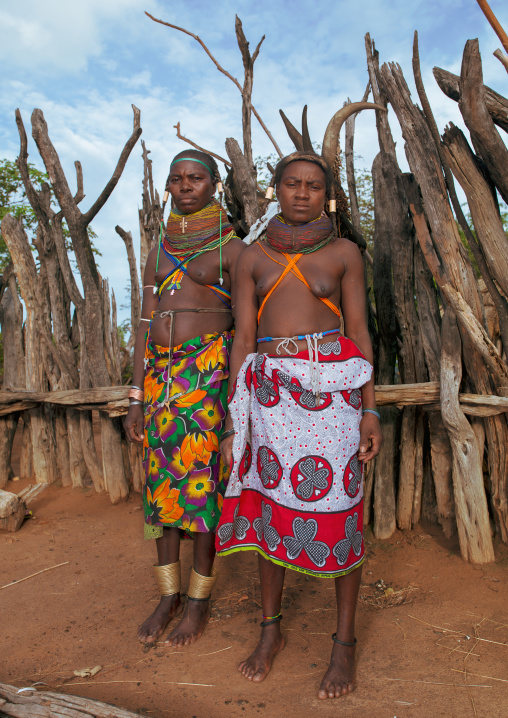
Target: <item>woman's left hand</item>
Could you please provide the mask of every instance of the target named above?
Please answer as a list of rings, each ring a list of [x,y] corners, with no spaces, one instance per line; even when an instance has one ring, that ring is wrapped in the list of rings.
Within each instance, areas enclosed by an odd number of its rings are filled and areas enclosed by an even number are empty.
[[[363,462],[367,462],[376,457],[380,450],[383,440],[379,419],[373,414],[367,413],[363,415],[360,424],[360,445],[358,454],[358,458]]]

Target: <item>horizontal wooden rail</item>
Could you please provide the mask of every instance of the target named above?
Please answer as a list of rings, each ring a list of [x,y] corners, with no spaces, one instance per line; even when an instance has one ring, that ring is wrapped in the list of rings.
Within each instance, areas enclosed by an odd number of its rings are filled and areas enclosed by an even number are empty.
[[[81,410],[95,409],[107,412],[111,416],[126,415],[128,407],[128,385],[78,390],[66,390],[50,392],[10,391],[0,391],[0,416],[29,409],[43,403],[71,407]],[[429,410],[439,410],[440,392],[439,382],[428,382],[426,383],[390,385],[377,385],[375,389],[378,406],[394,405],[400,408],[409,405],[423,405]],[[508,396],[461,394],[459,396],[461,406],[464,413],[475,416],[491,416],[508,411]]]

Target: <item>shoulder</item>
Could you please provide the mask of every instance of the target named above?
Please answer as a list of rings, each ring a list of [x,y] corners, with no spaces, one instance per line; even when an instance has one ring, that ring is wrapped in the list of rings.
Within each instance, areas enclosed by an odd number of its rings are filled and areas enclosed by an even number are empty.
[[[230,239],[227,243],[223,249],[223,252],[227,251],[227,253],[233,255],[238,256],[242,252],[243,252],[246,247],[245,243],[236,235]]]
[[[349,269],[353,269],[359,266],[363,267],[363,261],[361,253],[357,245],[352,241],[343,237],[338,237],[331,244],[332,250],[337,258],[340,258],[344,264],[346,270]]]
[[[257,245],[257,242],[250,245],[246,245],[242,242],[244,248],[238,260],[238,267],[244,271],[248,270],[252,270],[256,261],[262,253]]]
[[[147,259],[147,263],[150,262],[155,262],[159,251],[159,246],[157,243],[150,251],[148,254]]]

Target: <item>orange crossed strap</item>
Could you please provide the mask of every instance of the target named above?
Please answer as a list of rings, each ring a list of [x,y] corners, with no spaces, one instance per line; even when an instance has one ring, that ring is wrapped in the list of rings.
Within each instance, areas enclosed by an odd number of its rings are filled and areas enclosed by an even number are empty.
[[[311,291],[311,287],[296,265],[299,260],[303,255],[299,253],[291,256],[282,251],[282,253],[288,263],[285,265],[272,257],[264,248],[260,242],[258,245],[266,255],[276,263],[285,268],[274,285],[269,291],[265,297],[258,312],[258,325],[266,302],[283,279],[289,272],[293,273]],[[336,315],[340,317],[340,311],[328,298],[318,297],[321,301],[333,311]]]

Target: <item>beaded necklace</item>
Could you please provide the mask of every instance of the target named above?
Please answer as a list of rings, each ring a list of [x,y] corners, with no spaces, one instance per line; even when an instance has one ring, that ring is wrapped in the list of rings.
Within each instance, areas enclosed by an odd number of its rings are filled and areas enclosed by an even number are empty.
[[[317,251],[328,244],[334,237],[333,227],[330,218],[325,214],[310,222],[302,225],[288,225],[280,214],[270,220],[267,227],[266,242],[276,251],[290,253],[308,254]]]
[[[175,209],[170,212],[165,232],[162,221],[160,230],[156,266],[156,273],[158,270],[161,246],[166,255],[178,258],[181,262],[164,281],[165,288],[169,289],[173,295],[176,288],[180,289],[185,267],[190,261],[209,251],[219,248],[219,258],[220,274],[219,285],[223,285],[222,266],[222,246],[228,242],[235,236],[235,232],[219,202],[213,198],[210,203],[198,212],[186,215]]]

